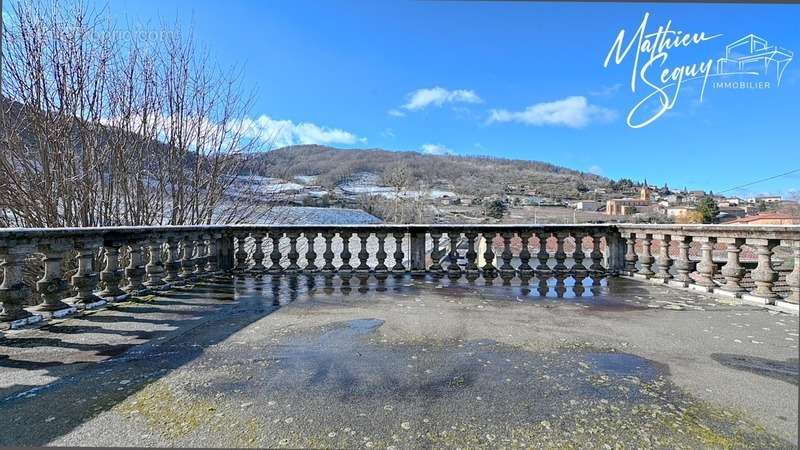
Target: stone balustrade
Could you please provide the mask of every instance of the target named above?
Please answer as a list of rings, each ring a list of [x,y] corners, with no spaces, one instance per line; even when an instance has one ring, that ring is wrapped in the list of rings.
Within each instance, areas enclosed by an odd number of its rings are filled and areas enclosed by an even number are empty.
[[[759,304],[778,304],[795,311],[800,300],[800,226],[693,225],[626,225],[615,226],[626,243],[626,250],[623,274],[672,286],[697,290],[722,296],[740,298],[744,301]],[[781,296],[776,289],[782,271],[788,295]],[[776,258],[775,250],[779,245],[787,249],[782,258]],[[652,257],[653,241],[658,243],[657,258]],[[742,258],[743,249],[747,249],[750,256],[746,264]],[[778,271],[777,265],[790,268]]]
[[[18,326],[115,301],[181,285],[191,286],[195,281],[225,273],[240,275],[313,273],[332,274],[345,278],[371,273],[376,277],[405,274],[473,280],[548,278],[581,278],[625,275],[767,303],[781,302],[796,307],[800,293],[798,271],[800,267],[800,226],[751,227],[747,226],[584,225],[257,225],[35,229],[0,229],[0,255],[3,277],[0,293],[3,308],[0,321],[10,326]],[[784,298],[773,289],[778,278],[773,259],[774,248],[781,244],[793,249],[793,270],[785,278],[791,292]],[[757,264],[750,270],[740,260],[742,246],[753,246],[757,252]],[[713,254],[723,245],[728,259],[719,270]],[[25,274],[32,267],[39,271],[37,281],[25,283]],[[756,285],[750,292],[742,281],[748,275]],[[693,256],[695,242],[700,259]],[[30,305],[33,298],[40,304]]]

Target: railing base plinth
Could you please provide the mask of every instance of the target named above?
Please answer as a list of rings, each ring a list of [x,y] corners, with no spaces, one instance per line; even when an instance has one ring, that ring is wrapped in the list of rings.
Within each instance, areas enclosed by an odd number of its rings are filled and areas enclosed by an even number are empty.
[[[741,298],[743,294],[743,292],[739,291],[731,291],[719,288],[717,289],[713,289],[713,294],[717,296],[725,297],[730,298]]]
[[[771,305],[775,303],[775,299],[767,298],[754,295],[750,294],[745,294],[741,296],[742,302],[760,306],[767,305]]]
[[[712,293],[714,288],[713,286],[709,286],[697,284],[692,284],[688,285],[689,289],[705,293]]]
[[[0,322],[0,330],[10,330],[22,328],[43,321],[43,316],[39,314],[33,314],[29,316],[24,318],[23,318],[7,322]]]
[[[786,312],[796,315],[800,314],[800,305],[796,303],[789,302],[784,300],[775,300],[775,307]]]

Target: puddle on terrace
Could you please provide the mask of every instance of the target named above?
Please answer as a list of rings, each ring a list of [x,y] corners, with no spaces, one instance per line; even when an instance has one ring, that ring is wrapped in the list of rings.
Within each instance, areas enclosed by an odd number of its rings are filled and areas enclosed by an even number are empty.
[[[196,395],[225,397],[241,420],[259,422],[254,446],[416,448],[421,446],[486,447],[506,446],[577,447],[614,447],[621,442],[627,447],[655,447],[684,448],[750,446],[756,448],[792,447],[738,414],[717,409],[682,392],[666,378],[667,368],[637,356],[608,349],[578,348],[533,352],[489,340],[471,341],[456,340],[437,341],[412,338],[390,343],[381,337],[382,319],[365,318],[292,333],[277,343],[265,342],[247,350],[257,363],[240,367],[238,372],[226,368],[223,361]],[[214,361],[206,361],[205,367],[215,367]],[[247,410],[238,409],[238,404],[248,404]]]
[[[249,275],[236,278],[236,296],[265,295],[277,306],[329,296],[336,297],[356,297],[361,295],[403,293],[408,294],[428,293],[443,297],[462,297],[468,295],[477,298],[504,301],[563,301],[598,308],[646,309],[641,296],[637,300],[629,294],[630,288],[621,296],[616,294],[606,277],[580,277],[566,276],[541,278],[484,279],[468,280],[463,277],[457,279],[430,276],[415,278],[407,275],[399,276],[390,275],[377,277],[373,274],[330,275],[312,274],[291,275],[283,274],[274,276],[269,275],[255,276]],[[639,294],[639,289],[633,288]]]

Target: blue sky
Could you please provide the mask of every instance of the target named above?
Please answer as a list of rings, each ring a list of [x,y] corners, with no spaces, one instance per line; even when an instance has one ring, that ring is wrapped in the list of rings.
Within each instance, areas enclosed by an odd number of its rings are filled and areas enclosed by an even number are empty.
[[[626,41],[649,12],[648,33],[672,20],[672,29],[721,36],[690,47],[668,50],[667,68],[723,56],[727,44],[751,32],[800,56],[800,5],[747,5],[527,3],[449,2],[239,1],[103,0],[120,24],[146,21],[150,30],[162,30],[161,22],[178,20],[194,26],[195,34],[223,65],[243,65],[245,86],[258,90],[251,118],[267,129],[280,128],[276,143],[318,142],[341,147],[364,147],[487,155],[540,160],[618,178],[646,179],[652,184],[721,190],[800,167],[800,60],[789,63],[778,86],[774,76],[769,89],[714,89],[710,78],[700,103],[700,81],[684,83],[674,108],[645,127],[633,129],[625,122],[629,110],[652,90],[639,80],[636,92],[631,92],[632,53],[620,65],[602,66],[619,30],[626,29]],[[743,189],[740,195],[765,192],[786,194],[800,187],[800,173]]]

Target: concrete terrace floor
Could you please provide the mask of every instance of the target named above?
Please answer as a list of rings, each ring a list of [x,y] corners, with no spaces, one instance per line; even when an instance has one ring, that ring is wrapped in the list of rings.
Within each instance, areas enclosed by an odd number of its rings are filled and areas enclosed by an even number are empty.
[[[352,280],[349,288],[334,278],[328,287],[322,277],[224,277],[55,322],[41,328],[6,332],[0,342],[0,445],[286,447],[405,448],[432,447],[583,447],[588,448],[643,447],[798,448],[798,317],[629,280],[614,279],[586,289],[578,299],[569,278],[559,299],[552,279],[546,297],[512,284],[422,279]]]

